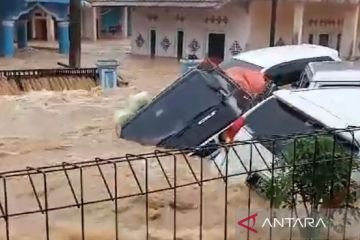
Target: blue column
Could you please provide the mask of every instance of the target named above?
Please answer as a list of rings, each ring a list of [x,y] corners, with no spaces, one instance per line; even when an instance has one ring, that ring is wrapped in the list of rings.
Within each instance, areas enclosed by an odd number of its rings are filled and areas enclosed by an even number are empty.
[[[26,48],[28,44],[27,24],[27,20],[21,20],[18,22],[17,29],[17,34],[18,48]]]
[[[0,41],[2,44],[0,47],[0,55],[3,56],[10,58],[12,58],[14,55],[14,21],[10,20],[5,20],[1,22],[2,26],[1,37],[1,41]]]
[[[62,21],[64,22],[59,22],[57,23],[58,33],[59,51],[59,53],[64,54],[68,54],[69,52],[69,44],[70,46],[69,37],[69,23],[66,21]]]

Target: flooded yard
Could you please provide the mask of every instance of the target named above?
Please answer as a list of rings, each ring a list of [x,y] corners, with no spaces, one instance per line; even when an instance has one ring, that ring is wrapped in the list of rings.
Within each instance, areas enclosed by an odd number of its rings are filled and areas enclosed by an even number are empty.
[[[66,162],[81,162],[99,157],[103,158],[123,156],[127,153],[138,154],[154,150],[153,147],[143,146],[119,139],[115,134],[114,114],[116,110],[122,108],[127,97],[141,91],[148,91],[153,97],[177,78],[180,70],[179,64],[175,59],[159,58],[152,60],[146,57],[128,55],[129,47],[127,41],[110,41],[83,44],[83,66],[92,68],[98,59],[116,59],[120,62],[119,73],[125,81],[129,81],[129,86],[105,92],[97,88],[89,92],[82,90],[58,92],[43,91],[31,92],[18,96],[0,96],[0,170],[6,171],[24,168],[28,166],[36,167]],[[174,203],[173,190],[149,194],[149,219],[150,239],[166,240],[173,237],[173,208],[177,210],[177,239],[187,240],[199,239],[200,207],[203,208],[203,219],[204,239],[221,239],[224,235],[224,183],[222,179],[204,184],[203,207],[200,202],[200,186],[196,184],[177,190],[177,203]],[[113,202],[85,206],[85,233],[86,239],[103,240],[114,239],[114,214],[118,215],[119,239],[145,239],[145,200],[143,195],[119,201],[119,208],[115,211]],[[58,54],[53,50],[41,50],[31,49],[23,52],[19,52],[14,59],[0,59],[0,69],[45,68],[57,67],[57,62],[67,62],[66,58]],[[79,209],[73,208],[68,210],[51,212],[49,216],[51,239],[77,240],[81,238]],[[10,235],[17,239],[45,239],[44,215],[38,214],[13,219],[10,223]],[[15,212],[28,207],[36,209],[36,200],[29,184],[29,180],[25,178],[18,181],[9,182],[9,209]],[[238,182],[228,186],[229,239],[235,239],[236,209],[247,206],[248,188]],[[49,203],[53,207],[68,201],[73,201],[64,176],[54,174],[48,179],[49,193]],[[98,173],[90,170],[84,174],[84,188],[85,200],[101,198],[105,188]],[[134,179],[128,167],[119,167],[119,175],[118,182],[120,191],[126,195],[135,190]],[[177,171],[179,181],[190,182],[195,180],[184,161],[179,163]],[[149,163],[149,175],[154,186],[158,186],[163,180],[157,164]],[[164,158],[163,165],[173,182],[174,165],[171,158]],[[252,207],[265,208],[269,204],[252,193]],[[189,160],[198,178],[200,159]],[[205,162],[204,171],[208,177],[217,176]],[[103,169],[113,187],[111,167]],[[143,162],[136,167],[139,175],[143,175],[144,169]],[[0,220],[1,234],[4,233],[5,222]],[[37,181],[37,186],[42,186],[40,177]],[[79,187],[79,183],[75,181],[75,188]],[[0,239],[5,239],[5,235],[0,235]]]

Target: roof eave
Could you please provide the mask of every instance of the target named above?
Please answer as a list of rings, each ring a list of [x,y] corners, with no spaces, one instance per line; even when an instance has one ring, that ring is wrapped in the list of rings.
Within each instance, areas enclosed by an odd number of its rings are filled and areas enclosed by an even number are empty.
[[[185,1],[177,2],[167,1],[169,2],[163,1],[165,2],[159,1],[135,1],[137,0],[129,1],[118,1],[115,0],[111,1],[94,1],[90,4],[95,7],[106,6],[112,6],[133,7],[168,7],[189,8],[214,8],[216,9],[221,7],[225,4],[223,2],[203,1]]]

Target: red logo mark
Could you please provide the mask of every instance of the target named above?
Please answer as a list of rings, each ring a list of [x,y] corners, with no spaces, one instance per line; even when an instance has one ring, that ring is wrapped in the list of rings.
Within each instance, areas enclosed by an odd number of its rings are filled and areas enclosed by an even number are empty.
[[[257,230],[252,227],[255,225],[256,221],[257,213],[254,214],[243,219],[238,222],[238,226],[239,225],[250,231],[255,232],[253,233],[257,233]],[[251,218],[252,220],[252,226],[246,225],[243,223],[249,221]]]

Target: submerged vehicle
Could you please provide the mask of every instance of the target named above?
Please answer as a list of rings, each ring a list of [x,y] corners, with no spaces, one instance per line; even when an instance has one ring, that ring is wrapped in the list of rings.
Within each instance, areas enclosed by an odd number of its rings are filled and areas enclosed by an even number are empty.
[[[341,88],[325,88],[311,89],[281,90],[277,91],[269,98],[247,112],[238,121],[237,131],[234,135],[234,141],[239,142],[250,141],[250,144],[238,144],[229,150],[221,149],[213,155],[213,160],[223,174],[232,174],[247,173],[242,176],[246,177],[249,184],[262,193],[262,184],[272,176],[271,169],[272,164],[279,162],[277,159],[284,155],[283,151],[293,144],[294,139],[278,141],[274,143],[265,139],[281,139],[282,136],[288,136],[296,134],[309,134],[328,129],[343,129],[360,126],[360,108],[357,107],[357,103],[360,99],[360,89],[351,87]],[[333,133],[337,143],[343,147],[352,151],[358,159],[360,146],[359,144],[360,138],[359,131],[356,131],[352,134],[345,132]],[[360,173],[357,169],[356,172],[352,174],[353,180],[360,184]],[[267,119],[265,125],[263,119]]]
[[[211,145],[225,129],[249,109],[269,96],[278,87],[298,80],[305,67],[309,62],[320,61],[340,61],[337,51],[323,46],[303,44],[304,45],[296,45],[266,48],[242,53],[233,57],[230,61],[226,61],[218,66],[206,60],[196,68],[186,73],[161,93],[148,105],[144,107],[121,127],[120,137],[146,145],[153,145],[168,148],[196,148],[200,146]],[[195,151],[196,155],[206,156],[216,150],[209,147],[209,151]]]
[[[304,71],[298,84],[293,87],[300,88],[313,88],[336,87],[360,87],[360,64],[357,62],[350,62],[346,61],[338,62],[331,61],[329,62],[313,62],[308,64]]]
[[[337,63],[341,64],[338,51],[327,47],[309,44],[302,44],[298,45],[289,45],[263,48],[261,49],[247,51],[234,56],[229,60],[223,62],[219,66],[229,77],[233,78],[233,75],[227,73],[235,68],[247,69],[252,71],[261,73],[263,77],[269,82],[271,87],[263,94],[263,99],[265,99],[271,95],[273,91],[290,86],[297,86],[302,79],[304,70],[308,64],[317,63],[321,64],[322,62],[333,63]],[[220,143],[231,141],[234,136],[234,131],[237,132],[237,122],[235,121],[208,139],[200,145],[201,147],[210,146],[210,145],[215,146]]]
[[[261,49],[246,51],[234,56],[229,60],[225,61],[219,65],[224,71],[232,67],[238,66],[239,67],[250,69],[262,72],[268,79],[272,80],[275,85],[279,87],[297,82],[299,81],[301,75],[308,63],[312,62],[335,61],[341,61],[338,51],[324,46],[308,44],[300,44],[298,45],[289,45],[263,48]]]
[[[261,100],[260,94],[253,94],[253,92],[261,91],[261,89],[266,90],[266,80],[258,73],[254,73],[246,70],[233,72],[235,80],[229,77],[222,71],[214,65],[207,63],[203,63],[199,67],[188,72],[159,94],[151,103],[139,110],[135,116],[128,120],[121,128],[120,137],[146,145],[153,145],[168,148],[195,148],[236,119],[249,109],[257,102]],[[257,83],[256,87],[252,88],[251,82]],[[249,81],[250,85],[244,87]],[[251,77],[253,81],[247,79]]]

